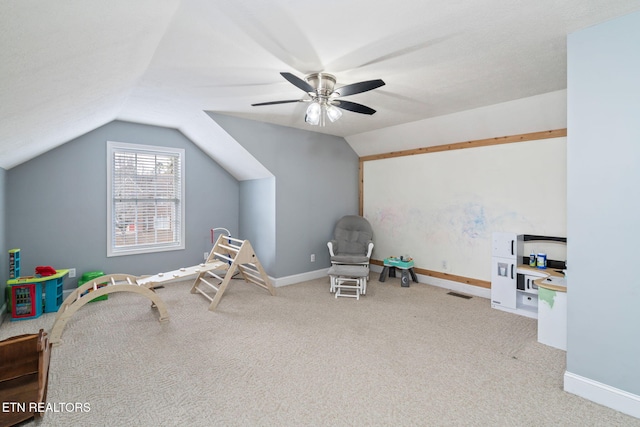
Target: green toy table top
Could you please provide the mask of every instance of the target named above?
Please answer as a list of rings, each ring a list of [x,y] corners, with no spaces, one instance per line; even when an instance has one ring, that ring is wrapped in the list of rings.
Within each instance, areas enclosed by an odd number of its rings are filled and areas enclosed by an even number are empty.
[[[22,276],[15,279],[8,280],[7,283],[9,285],[23,284],[30,283],[45,282],[51,280],[60,278],[68,274],[69,270],[67,269],[58,269],[54,275],[48,276]]]
[[[397,267],[402,269],[406,269],[413,268],[414,264],[413,259],[411,259],[407,261],[400,260],[400,258],[393,257],[389,257],[389,258],[384,259],[384,265],[386,266],[390,266]]]

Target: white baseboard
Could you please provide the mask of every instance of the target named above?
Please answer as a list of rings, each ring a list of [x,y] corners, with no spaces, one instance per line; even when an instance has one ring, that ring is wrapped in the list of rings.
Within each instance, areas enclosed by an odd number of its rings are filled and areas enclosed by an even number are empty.
[[[616,388],[567,371],[565,371],[564,380],[564,390],[568,392],[634,417],[640,418],[640,396]]]
[[[462,283],[420,274],[416,274],[419,283],[423,283],[434,286],[439,287],[457,292],[489,299],[491,298],[491,289],[483,288]],[[384,267],[372,264],[369,269],[373,272],[380,273]]]
[[[278,287],[285,286],[302,282],[306,281],[313,280],[324,277],[326,276],[328,281],[328,273],[329,267],[323,269],[302,273],[294,275],[277,278],[270,277],[273,287]]]
[[[429,276],[417,274],[419,283],[423,283],[462,293],[469,295],[490,299],[490,289],[488,289],[448,280],[436,278]],[[328,277],[328,268],[323,269],[307,272],[295,275],[276,278],[270,278],[274,287],[284,286],[324,277]],[[379,273],[383,270],[381,266],[371,264],[370,269],[372,273]]]

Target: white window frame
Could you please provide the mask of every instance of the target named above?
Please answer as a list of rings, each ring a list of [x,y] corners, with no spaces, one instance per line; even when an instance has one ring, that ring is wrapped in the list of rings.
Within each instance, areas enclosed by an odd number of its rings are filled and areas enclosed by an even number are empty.
[[[107,146],[107,257],[151,253],[185,249],[185,149],[108,141]],[[113,189],[114,153],[124,151],[140,154],[160,154],[177,156],[180,160],[179,187],[178,207],[180,219],[174,242],[170,243],[163,243],[141,244],[124,247],[116,247],[114,238],[117,231],[114,215],[114,193]]]

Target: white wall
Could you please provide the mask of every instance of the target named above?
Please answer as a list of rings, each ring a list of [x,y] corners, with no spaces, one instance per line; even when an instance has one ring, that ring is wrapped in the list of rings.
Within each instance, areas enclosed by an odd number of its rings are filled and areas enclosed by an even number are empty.
[[[565,389],[640,418],[640,283],[637,252],[640,235],[640,183],[640,12],[577,32],[569,36],[568,42],[568,301],[567,374],[565,378]]]
[[[363,162],[363,214],[371,222],[375,238],[374,259],[380,260],[392,255],[408,254],[414,258],[415,267],[487,282],[491,282],[492,232],[505,232],[566,237],[566,137],[555,138],[398,157]],[[543,248],[549,246],[537,241],[536,250],[549,254],[549,259],[565,261],[565,253],[555,257]]]

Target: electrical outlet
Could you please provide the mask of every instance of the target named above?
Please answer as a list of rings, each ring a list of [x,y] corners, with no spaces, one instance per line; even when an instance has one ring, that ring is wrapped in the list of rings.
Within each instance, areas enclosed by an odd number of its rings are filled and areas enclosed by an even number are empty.
[[[204,252],[204,260],[206,261],[208,257],[209,253],[208,252]]]
[[[75,268],[71,268],[70,270],[69,268],[69,278],[73,278],[76,277],[76,270]]]
[[[310,259],[311,262],[315,262],[315,254],[311,254]]]
[[[447,261],[445,260],[442,261],[442,266],[443,270],[446,270],[447,268]]]

